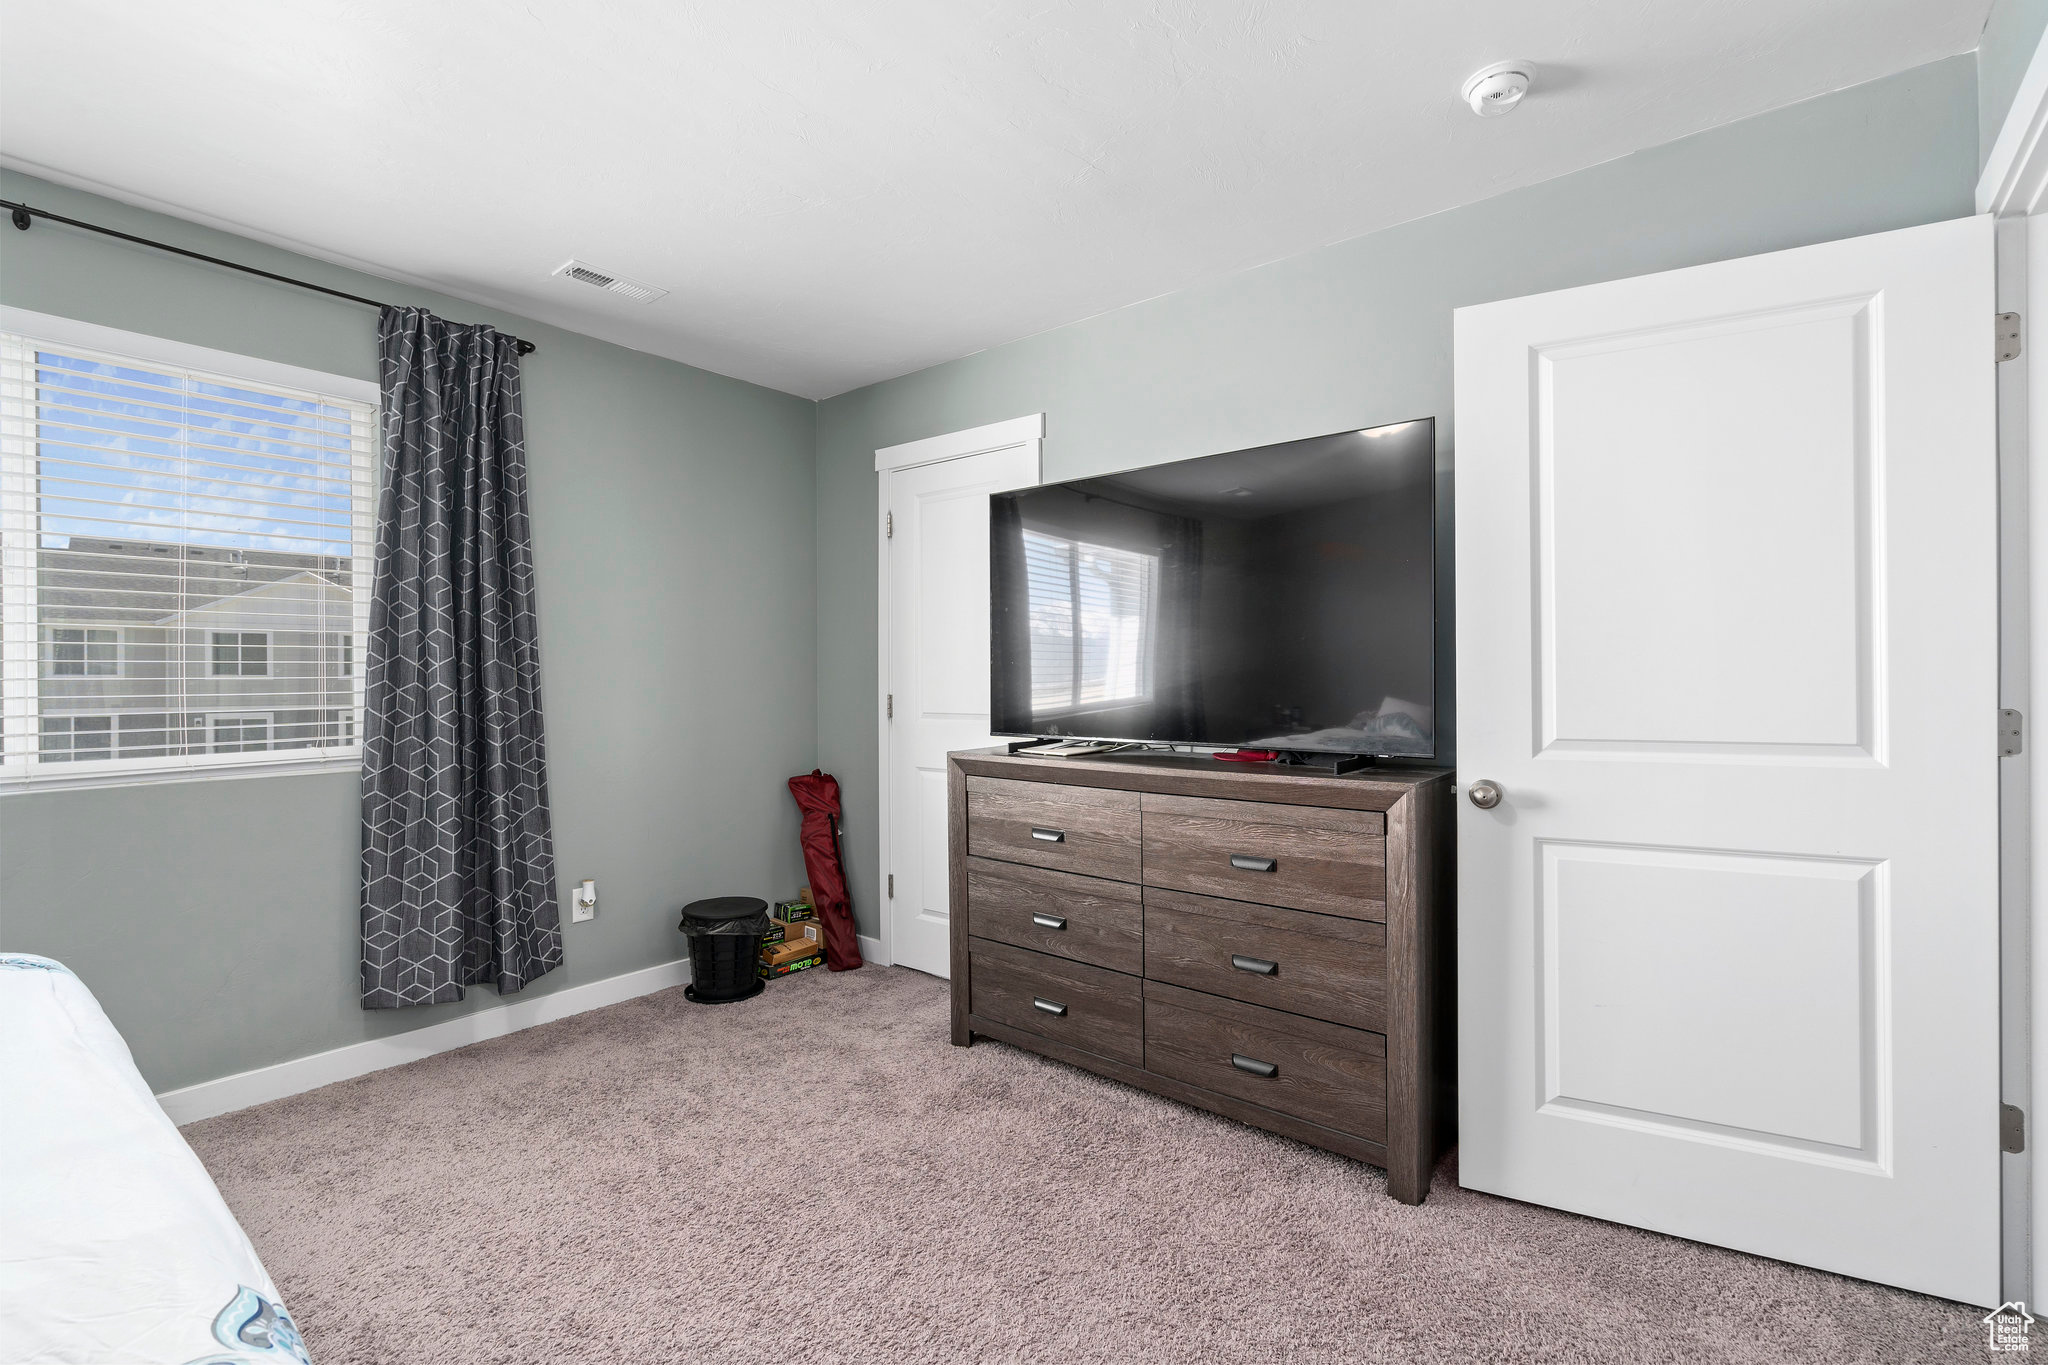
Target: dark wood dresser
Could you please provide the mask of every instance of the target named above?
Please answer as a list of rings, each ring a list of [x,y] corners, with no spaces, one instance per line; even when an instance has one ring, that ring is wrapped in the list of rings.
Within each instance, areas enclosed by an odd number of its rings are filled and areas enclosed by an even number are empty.
[[[1452,774],[1445,769],[1375,768],[1342,777],[1158,753],[1068,760],[1012,755],[998,748],[949,755],[952,1042],[991,1037],[1386,1169],[1394,1198],[1420,1204],[1453,1118],[1450,853]]]

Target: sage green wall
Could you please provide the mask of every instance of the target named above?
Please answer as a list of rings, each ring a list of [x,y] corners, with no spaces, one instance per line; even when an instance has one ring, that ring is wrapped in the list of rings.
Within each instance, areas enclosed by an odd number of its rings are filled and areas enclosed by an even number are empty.
[[[1977,142],[1975,59],[1968,53],[1490,199],[1198,286],[828,400],[821,405],[818,442],[819,754],[846,789],[846,850],[857,912],[865,933],[879,925],[880,854],[877,845],[875,448],[1044,411],[1043,475],[1056,480],[1368,425],[1435,415],[1446,492],[1451,468],[1451,311],[1459,306],[1970,214]],[[1440,573],[1440,623],[1449,627],[1450,574]]]
[[[2048,0],[1994,0],[1976,55],[1979,92],[1979,168],[1988,158],[1999,131],[2017,93],[2019,85],[2048,25]]]
[[[788,894],[803,880],[786,777],[814,767],[815,566],[805,532],[814,522],[814,403],[10,173],[0,195],[379,299],[426,305],[456,320],[490,322],[538,344],[525,366],[526,414],[556,846],[562,879],[598,878],[601,910],[595,921],[564,925],[566,964],[525,991],[530,996],[660,963],[682,953],[673,908],[699,895]],[[356,999],[359,778],[346,772],[0,796],[0,947],[61,958],[97,993],[153,1087],[164,1090],[499,1005],[487,986],[454,1005],[365,1013]],[[0,221],[0,303],[371,380],[376,378],[373,311],[46,224],[20,234]]]

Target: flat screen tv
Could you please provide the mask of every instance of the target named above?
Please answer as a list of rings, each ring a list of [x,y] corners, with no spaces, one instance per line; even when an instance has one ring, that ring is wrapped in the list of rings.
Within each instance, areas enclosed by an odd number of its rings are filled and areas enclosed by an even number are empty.
[[[1127,741],[1417,759],[1435,754],[1435,439],[1432,419],[1310,438],[997,495],[991,498],[992,731],[1001,735]]]

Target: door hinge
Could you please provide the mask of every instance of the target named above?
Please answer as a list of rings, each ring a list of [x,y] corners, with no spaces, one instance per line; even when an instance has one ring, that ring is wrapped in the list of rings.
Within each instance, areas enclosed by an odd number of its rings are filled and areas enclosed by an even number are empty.
[[[1996,314],[1995,335],[1996,344],[1995,351],[1997,362],[2004,362],[2018,358],[2022,352],[2022,328],[2021,315],[2017,312],[2002,312]]]
[[[888,694],[886,700],[886,707],[885,714],[887,718],[893,718],[893,694]]]
[[[2002,1104],[2000,1114],[2000,1145],[2003,1152],[2016,1155],[2025,1151],[2025,1118],[2023,1110],[2014,1105]]]
[[[888,874],[887,879],[887,898],[894,899],[894,878],[893,874]]]
[[[885,539],[893,539],[893,511],[885,512]]]
[[[1999,711],[1998,740],[1998,753],[2000,757],[2018,756],[2023,750],[2023,720],[2021,711],[2011,708],[2006,708]]]

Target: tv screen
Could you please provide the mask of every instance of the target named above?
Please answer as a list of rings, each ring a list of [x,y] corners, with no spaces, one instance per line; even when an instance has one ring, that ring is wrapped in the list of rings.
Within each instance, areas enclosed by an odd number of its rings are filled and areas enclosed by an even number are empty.
[[[1435,753],[1435,443],[1432,419],[1276,444],[991,497],[992,732],[999,734],[1261,748],[1426,759]]]

